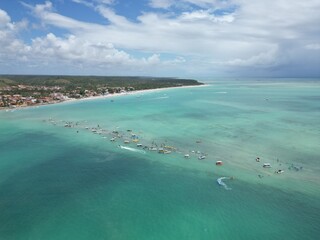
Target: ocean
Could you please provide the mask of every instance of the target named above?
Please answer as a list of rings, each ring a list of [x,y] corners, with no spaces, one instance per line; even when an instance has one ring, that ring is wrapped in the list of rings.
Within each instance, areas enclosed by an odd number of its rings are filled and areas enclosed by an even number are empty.
[[[300,239],[318,239],[320,232],[320,79],[254,79],[234,80],[226,79],[206,81],[207,85],[200,87],[166,89],[159,91],[93,100],[71,102],[16,110],[0,111],[0,240],[59,240],[63,239],[74,240],[137,239],[141,240],[200,239],[235,240]],[[167,154],[161,154],[148,148],[165,149]],[[216,161],[223,161],[221,166],[216,165]],[[271,168],[263,167],[267,162]]]

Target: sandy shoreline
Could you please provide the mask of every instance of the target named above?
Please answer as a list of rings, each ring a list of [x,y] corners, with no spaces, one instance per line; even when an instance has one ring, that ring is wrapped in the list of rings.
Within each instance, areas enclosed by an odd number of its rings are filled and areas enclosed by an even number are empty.
[[[185,86],[175,87],[159,88],[134,91],[123,93],[117,93],[105,95],[96,96],[83,98],[77,99],[71,98],[73,99],[67,99],[63,101],[50,103],[42,104],[38,104],[30,106],[21,106],[13,108],[0,108],[0,112],[1,111],[18,110],[32,108],[56,104],[68,103],[80,101],[84,101],[101,99],[117,97],[123,96],[134,95],[149,93],[161,91],[165,90],[176,89],[191,88],[200,87],[204,87],[208,86],[208,84],[202,84],[204,85]]]

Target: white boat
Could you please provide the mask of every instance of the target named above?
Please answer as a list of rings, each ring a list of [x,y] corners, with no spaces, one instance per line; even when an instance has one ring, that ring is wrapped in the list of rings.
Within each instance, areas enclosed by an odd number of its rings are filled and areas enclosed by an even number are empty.
[[[189,154],[185,154],[184,157],[185,158],[189,158],[191,156]]]
[[[265,168],[271,168],[271,167],[270,163],[264,163],[263,166]]]
[[[142,147],[143,145],[139,143],[138,142],[137,147]]]
[[[206,156],[204,155],[202,155],[197,158],[200,160],[202,160],[206,158]]]

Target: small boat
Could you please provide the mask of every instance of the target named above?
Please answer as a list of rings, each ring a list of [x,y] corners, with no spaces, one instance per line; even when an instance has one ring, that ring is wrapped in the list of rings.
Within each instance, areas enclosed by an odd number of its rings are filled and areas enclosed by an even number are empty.
[[[185,158],[189,158],[191,156],[189,154],[185,154],[184,157]]]
[[[280,174],[284,173],[284,170],[278,170],[274,173]]]
[[[202,155],[197,158],[200,160],[202,160],[206,158],[206,156],[204,155]]]
[[[109,140],[113,142],[117,139],[115,137],[114,137]]]
[[[166,146],[168,145],[164,146],[165,149],[173,150],[177,149],[176,148],[172,146]]]
[[[162,153],[166,154],[170,154],[172,152],[168,150],[164,150],[164,152]]]
[[[137,147],[142,147],[143,145],[139,143],[138,142]]]
[[[223,164],[223,162],[221,161],[216,161],[216,165],[218,166],[222,166]]]
[[[164,153],[164,149],[163,148],[159,148],[158,150],[158,154],[159,153],[163,154]]]
[[[263,166],[265,168],[271,168],[271,167],[270,163],[264,163]]]
[[[159,150],[155,147],[152,147],[148,149],[151,151],[157,151]]]
[[[124,140],[125,145],[126,144],[129,144],[131,142],[128,140]]]
[[[132,142],[137,143],[139,142],[139,139],[133,139]]]

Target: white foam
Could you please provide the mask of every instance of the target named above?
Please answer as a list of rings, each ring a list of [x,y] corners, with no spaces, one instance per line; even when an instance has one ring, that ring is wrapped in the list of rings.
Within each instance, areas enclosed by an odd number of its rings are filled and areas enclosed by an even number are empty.
[[[223,186],[226,190],[230,190],[233,188],[229,188],[226,183],[223,182],[224,179],[231,179],[228,177],[222,177],[217,179],[217,183],[221,186]]]
[[[147,153],[143,150],[137,149],[125,146],[119,145],[120,148],[123,149],[134,152],[136,152],[144,154]]]

